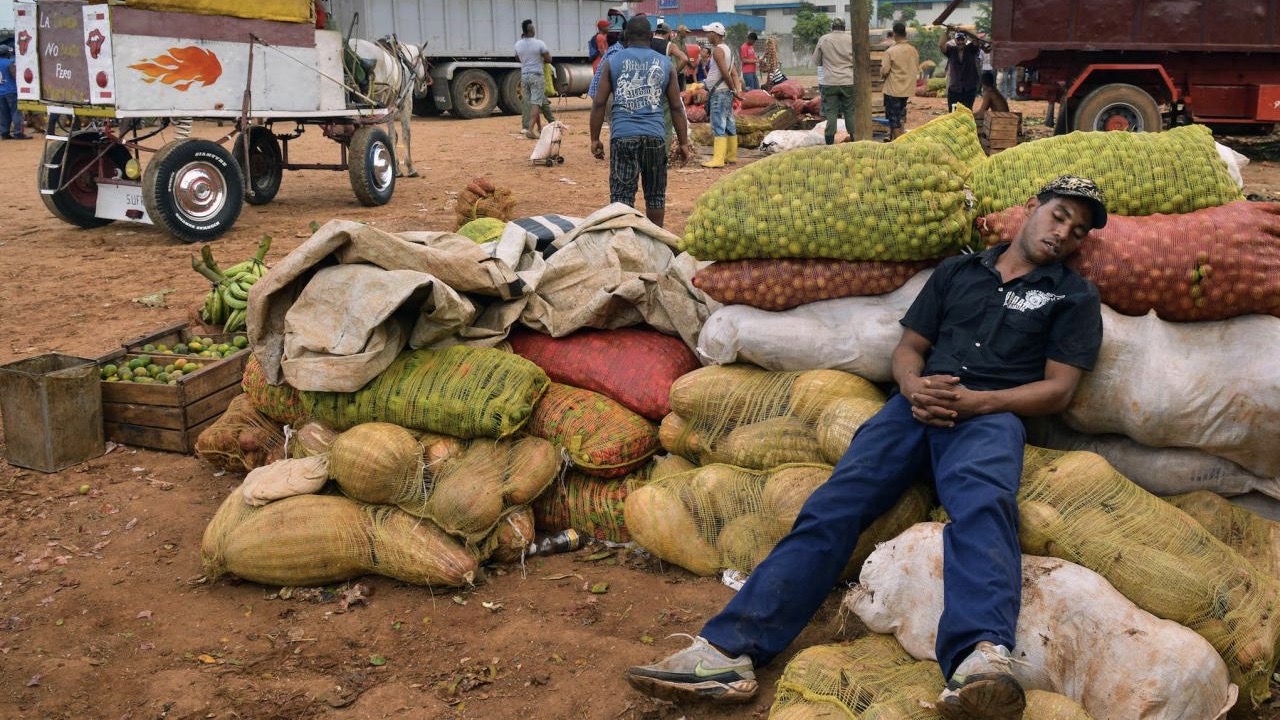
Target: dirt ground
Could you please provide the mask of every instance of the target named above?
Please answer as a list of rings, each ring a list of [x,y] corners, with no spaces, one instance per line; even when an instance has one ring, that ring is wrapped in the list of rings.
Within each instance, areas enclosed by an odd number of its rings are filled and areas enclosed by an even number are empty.
[[[785,661],[804,647],[857,632],[837,614],[836,592],[788,654],[760,672],[761,693],[753,704],[734,708],[682,707],[645,698],[630,689],[620,675],[625,666],[651,661],[685,645],[670,633],[693,632],[732,595],[723,585],[627,552],[591,550],[531,560],[526,567],[492,568],[475,589],[434,591],[372,576],[334,591],[304,592],[203,578],[198,549],[205,523],[241,476],[215,472],[192,457],[117,445],[105,455],[53,475],[0,465],[0,716],[11,718],[297,718],[674,719],[766,717]],[[0,219],[0,364],[51,351],[95,357],[117,348],[121,342],[187,317],[209,285],[188,266],[196,250],[151,227],[118,223],[96,230],[76,230],[49,215],[33,182],[43,142],[0,141],[0,152],[10,173]],[[275,239],[268,261],[277,260],[309,236],[309,224],[339,217],[367,222],[389,231],[453,229],[452,200],[473,176],[483,175],[515,192],[519,214],[586,214],[607,203],[607,165],[589,154],[587,101],[556,102],[556,112],[569,126],[562,166],[534,167],[527,160],[533,142],[520,137],[516,117],[415,119],[413,152],[421,178],[400,180],[390,205],[367,209],[356,204],[344,172],[288,172],[275,203],[246,207],[234,229],[212,245],[216,257],[232,262],[249,256],[263,233]],[[727,172],[690,165],[670,173],[667,226],[680,233],[699,193]],[[1280,165],[1262,161],[1245,168],[1249,194],[1268,199],[1280,192]],[[339,148],[313,130],[290,147],[296,162],[336,162]],[[943,101],[912,99],[910,128],[940,114]],[[149,308],[133,299],[164,290],[167,307]],[[1032,121],[1043,114],[1043,105],[1014,103]],[[197,132],[215,138],[223,129],[202,123]],[[1270,708],[1250,717],[1280,717]]]

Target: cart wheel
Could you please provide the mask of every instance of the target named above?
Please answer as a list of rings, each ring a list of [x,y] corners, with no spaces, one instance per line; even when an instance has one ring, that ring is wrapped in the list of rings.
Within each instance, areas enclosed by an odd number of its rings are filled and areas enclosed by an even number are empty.
[[[394,192],[396,163],[393,149],[388,134],[381,127],[363,127],[355,131],[350,141],[348,156],[348,169],[351,186],[358,201],[365,206],[380,206],[389,202]]]
[[[554,161],[550,158],[547,158],[544,162],[544,163],[546,167],[550,167],[552,166]]]
[[[113,142],[103,157],[103,165],[99,168],[96,159],[107,137],[97,131],[82,131],[72,135],[67,142],[49,143],[45,150],[38,175],[39,189],[56,189],[62,185],[62,178],[74,178],[67,187],[56,193],[39,195],[45,205],[54,216],[70,224],[83,228],[101,227],[114,221],[96,217],[97,179],[103,170],[110,176],[123,177],[125,165],[131,157],[127,147]]]
[[[239,166],[226,149],[212,141],[200,139],[184,139],[170,142],[160,149],[145,168],[142,183],[143,201],[151,220],[184,242],[204,242],[220,236],[234,224],[243,206],[243,177]]]
[[[241,166],[242,173],[248,175],[248,181],[245,187],[245,201],[253,205],[264,205],[270,203],[279,191],[283,173],[283,162],[280,144],[268,127],[255,125],[237,137],[233,147],[233,157]],[[246,168],[246,143],[248,155]]]
[[[564,162],[564,157],[562,156],[556,156],[555,161],[558,164],[563,164]]]

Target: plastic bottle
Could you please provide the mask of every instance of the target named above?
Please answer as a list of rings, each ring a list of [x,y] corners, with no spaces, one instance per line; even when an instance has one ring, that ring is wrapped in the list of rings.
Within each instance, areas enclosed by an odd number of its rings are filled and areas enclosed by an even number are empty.
[[[547,555],[577,550],[584,545],[584,537],[574,529],[567,529],[556,534],[544,537],[530,544],[526,551],[526,555]]]

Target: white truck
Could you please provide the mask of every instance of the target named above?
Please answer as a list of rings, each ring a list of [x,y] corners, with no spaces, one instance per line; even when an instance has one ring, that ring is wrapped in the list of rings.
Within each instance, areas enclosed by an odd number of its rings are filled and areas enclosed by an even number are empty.
[[[346,170],[358,201],[369,206],[388,203],[396,186],[394,146],[383,126],[391,117],[390,109],[352,101],[344,75],[342,38],[338,32],[316,28],[310,0],[121,0],[105,5],[63,0],[15,1],[16,65],[20,107],[49,113],[37,183],[44,203],[53,215],[80,228],[96,227],[118,220],[155,224],[185,242],[209,241],[232,227],[244,203],[265,204],[275,198],[284,169]],[[311,125],[342,146],[339,164],[291,163],[287,145]],[[195,119],[227,120],[229,130],[216,141],[190,137]],[[289,131],[275,132],[275,123],[288,123]]]
[[[615,3],[591,0],[341,0],[328,1],[338,31],[358,37],[375,38],[394,35],[402,42],[420,44],[430,65],[433,82],[431,93],[414,101],[414,114],[431,115],[445,111],[464,119],[489,116],[497,108],[510,115],[523,111],[519,64],[515,59],[513,46],[520,37],[522,20],[533,19],[536,35],[546,43],[552,56],[557,93],[569,96],[585,94],[593,77],[586,44],[601,18],[611,20],[610,37],[618,37],[629,12]]]

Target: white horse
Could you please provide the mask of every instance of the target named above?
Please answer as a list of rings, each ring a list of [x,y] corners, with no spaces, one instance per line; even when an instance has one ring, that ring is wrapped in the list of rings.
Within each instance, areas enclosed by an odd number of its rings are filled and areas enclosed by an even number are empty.
[[[354,38],[348,41],[350,48],[360,59],[372,62],[368,95],[376,104],[390,111],[388,129],[393,150],[397,142],[397,121],[403,133],[403,151],[404,173],[397,167],[397,176],[418,177],[410,152],[412,105],[414,95],[422,95],[431,84],[431,79],[421,46],[399,42],[393,38],[383,38],[376,42]]]

